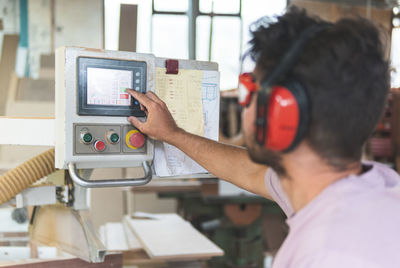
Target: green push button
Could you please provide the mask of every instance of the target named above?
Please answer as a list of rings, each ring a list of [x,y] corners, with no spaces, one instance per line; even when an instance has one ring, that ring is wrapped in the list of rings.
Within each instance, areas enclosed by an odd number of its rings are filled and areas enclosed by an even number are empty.
[[[82,138],[85,143],[88,143],[92,142],[93,137],[92,136],[90,133],[85,133]]]
[[[113,143],[117,143],[119,140],[120,139],[118,134],[116,133],[114,133],[110,135],[110,141]]]

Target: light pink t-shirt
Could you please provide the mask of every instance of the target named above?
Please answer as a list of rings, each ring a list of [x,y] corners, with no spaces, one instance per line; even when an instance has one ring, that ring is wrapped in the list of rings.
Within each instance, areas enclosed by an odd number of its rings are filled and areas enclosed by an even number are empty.
[[[265,176],[265,184],[270,194],[288,216],[287,223],[290,229],[288,236],[279,250],[273,264],[273,268],[390,268],[400,268],[400,177],[396,172],[382,164],[374,162],[366,162],[364,166],[369,166],[369,170],[358,176],[352,175],[337,181],[325,189],[314,199],[295,214],[291,205],[281,186],[278,176],[272,169],[268,169]]]

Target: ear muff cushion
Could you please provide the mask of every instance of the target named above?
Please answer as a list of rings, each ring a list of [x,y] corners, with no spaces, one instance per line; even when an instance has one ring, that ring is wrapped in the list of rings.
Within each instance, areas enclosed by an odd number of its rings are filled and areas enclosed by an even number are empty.
[[[298,82],[289,82],[282,85],[274,85],[268,100],[267,123],[267,129],[265,147],[270,150],[287,152],[294,149],[304,136],[308,123],[308,99],[303,87]]]

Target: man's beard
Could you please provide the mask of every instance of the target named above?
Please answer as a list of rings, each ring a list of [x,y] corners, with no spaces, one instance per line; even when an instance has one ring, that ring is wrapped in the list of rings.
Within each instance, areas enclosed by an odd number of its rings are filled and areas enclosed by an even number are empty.
[[[266,165],[272,168],[278,175],[282,177],[286,175],[286,169],[283,167],[280,153],[275,151],[269,150],[263,147],[255,141],[254,135],[245,135],[245,141],[248,152],[251,160],[257,163]]]

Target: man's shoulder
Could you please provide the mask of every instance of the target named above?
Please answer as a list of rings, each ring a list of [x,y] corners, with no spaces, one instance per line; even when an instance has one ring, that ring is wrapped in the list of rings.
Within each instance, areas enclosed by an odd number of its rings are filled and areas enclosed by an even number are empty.
[[[354,252],[350,252],[343,249],[333,250],[335,249],[330,249],[320,248],[314,252],[301,257],[301,258],[292,261],[296,268],[318,268],[322,267],[327,268],[335,268],[339,267],[344,268],[378,268],[385,267],[389,268],[387,260],[382,263],[378,260],[375,260],[372,255],[371,258],[365,258],[365,256],[354,254]],[[390,267],[397,267],[395,263],[390,263],[395,265]]]
[[[347,260],[351,263],[360,261],[364,259],[366,263],[385,263],[386,259],[392,259],[400,268],[400,254],[396,253],[400,247],[400,227],[400,194],[391,195],[384,191],[377,191],[364,195],[346,198],[336,200],[336,203],[329,206],[326,204],[314,213],[305,218],[303,224],[295,227],[293,235],[293,238],[297,237],[295,244],[304,250],[304,254],[309,254],[319,250],[330,253],[326,258],[338,255]],[[346,252],[350,252],[354,259],[350,259]],[[339,267],[352,267],[350,266],[336,266]],[[388,267],[382,265],[379,267]]]
[[[371,213],[362,212],[358,214],[357,210],[341,208],[345,211],[332,211],[304,225],[290,234],[287,241],[290,245],[291,251],[294,251],[293,260],[296,264],[296,267],[353,267],[400,267],[400,255],[397,250],[400,248],[400,228],[398,228],[400,221],[400,217],[389,213],[384,213],[371,209]],[[305,265],[297,265],[299,261]],[[353,214],[349,216],[349,211]],[[400,213],[399,209],[396,213]]]
[[[400,267],[400,254],[396,253],[400,247],[400,227],[400,188],[399,177],[396,172],[381,164],[377,163],[367,162],[369,169],[360,176],[355,175],[336,182],[325,190],[305,207],[287,220],[291,230],[284,245],[286,253],[293,252],[295,261],[307,260],[311,263],[300,267],[315,267],[311,265],[314,261],[317,264],[324,259],[331,259],[336,266],[314,266],[318,267]],[[389,259],[398,266],[385,266]],[[321,256],[315,253],[321,251]],[[355,265],[346,265],[350,263]]]

